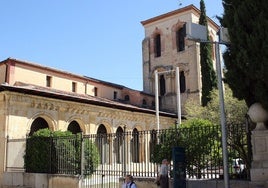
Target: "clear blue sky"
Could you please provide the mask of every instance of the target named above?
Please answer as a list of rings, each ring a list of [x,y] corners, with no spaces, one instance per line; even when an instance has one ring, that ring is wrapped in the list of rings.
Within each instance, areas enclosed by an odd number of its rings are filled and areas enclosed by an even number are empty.
[[[198,9],[200,0],[115,0],[113,1],[103,0],[1,0],[0,5],[1,9],[0,14],[1,33],[0,38],[0,59],[1,61],[9,57],[27,61],[54,68],[80,75],[83,75],[110,82],[123,85],[133,89],[142,90],[142,51],[141,44],[144,37],[144,29],[140,22],[187,5],[194,4]],[[223,12],[222,4],[222,0],[205,0],[207,15],[217,22],[215,15],[221,16]]]

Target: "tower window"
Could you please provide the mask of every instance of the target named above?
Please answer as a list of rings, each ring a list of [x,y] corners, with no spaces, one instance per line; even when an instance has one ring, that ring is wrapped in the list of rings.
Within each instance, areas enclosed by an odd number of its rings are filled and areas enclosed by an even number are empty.
[[[183,28],[178,29],[176,33],[176,40],[177,50],[178,52],[186,50],[185,49],[185,41],[184,39],[186,34],[185,33],[185,27],[181,27]]]
[[[165,80],[164,75],[161,75],[160,78],[160,94],[161,96],[165,95],[166,91]]]
[[[183,70],[181,73],[180,71],[180,92],[183,93],[186,91],[186,84],[184,72]]]
[[[157,34],[154,39],[154,51],[155,57],[160,57],[161,55],[161,39],[160,34]]]

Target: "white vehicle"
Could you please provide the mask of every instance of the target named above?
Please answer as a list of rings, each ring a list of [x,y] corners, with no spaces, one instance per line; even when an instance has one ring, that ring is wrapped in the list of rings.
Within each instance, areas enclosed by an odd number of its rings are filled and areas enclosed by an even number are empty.
[[[237,174],[241,174],[245,168],[245,164],[241,158],[235,158],[237,159],[233,159],[232,164],[232,168],[233,172]]]

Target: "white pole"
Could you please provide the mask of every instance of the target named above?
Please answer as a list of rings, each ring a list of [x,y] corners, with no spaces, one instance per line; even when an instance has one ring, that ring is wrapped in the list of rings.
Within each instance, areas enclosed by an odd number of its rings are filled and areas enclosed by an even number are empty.
[[[158,73],[156,69],[155,71],[155,103],[156,119],[157,127],[157,131],[159,131],[159,97],[158,90],[159,92],[158,83]]]
[[[180,91],[180,78],[179,71],[179,67],[176,67],[176,81],[177,97],[177,107],[178,121],[176,125],[176,126],[181,124],[181,106]]]
[[[221,123],[222,141],[223,158],[224,172],[224,182],[225,188],[229,188],[230,186],[229,182],[228,165],[228,152],[227,147],[226,122],[225,112],[224,101],[223,89],[222,80],[222,72],[220,59],[219,44],[218,42],[215,43],[216,59],[216,65],[218,80],[219,99],[221,116]]]

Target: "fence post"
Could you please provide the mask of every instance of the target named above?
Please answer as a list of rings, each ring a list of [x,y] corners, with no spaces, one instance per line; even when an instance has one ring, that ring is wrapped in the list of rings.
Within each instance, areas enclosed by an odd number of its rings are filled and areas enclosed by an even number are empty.
[[[122,169],[123,167],[122,171],[123,173],[122,174],[124,178],[126,174],[126,133],[127,135],[126,130],[126,126],[124,126],[123,137],[123,162]]]
[[[81,160],[80,169],[81,170],[80,173],[82,179],[84,176],[84,156],[85,158],[84,153],[85,153],[84,150],[84,136],[82,132],[81,135],[81,158],[80,162]]]

